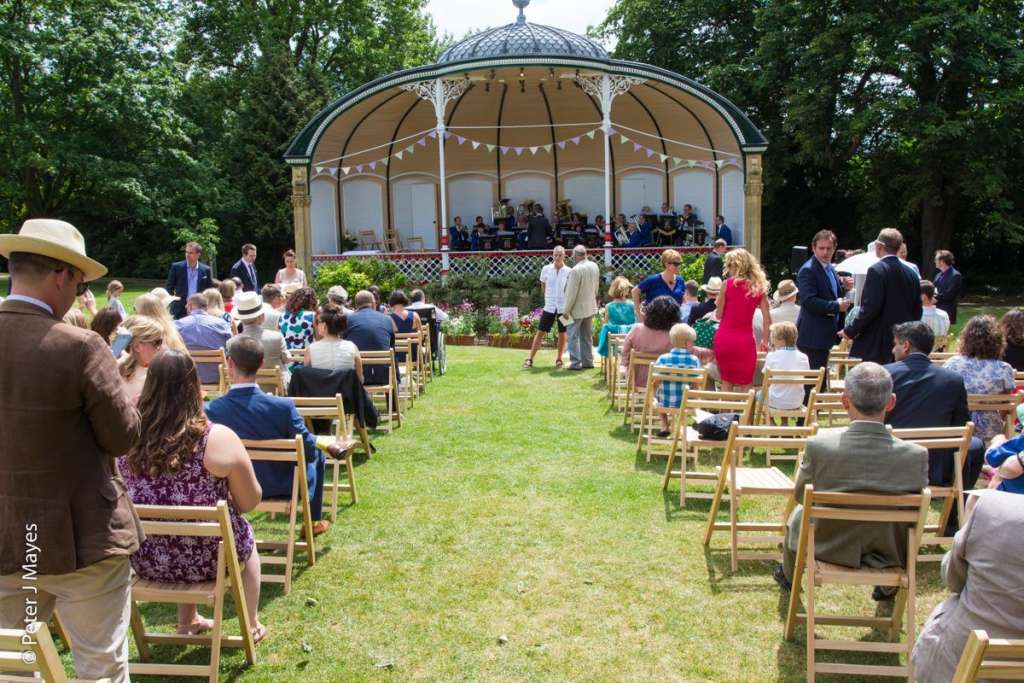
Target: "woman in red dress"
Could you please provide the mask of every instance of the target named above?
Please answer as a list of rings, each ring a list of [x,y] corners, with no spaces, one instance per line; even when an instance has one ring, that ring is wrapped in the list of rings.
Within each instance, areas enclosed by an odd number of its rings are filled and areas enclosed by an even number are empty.
[[[766,294],[769,288],[766,276],[757,260],[745,249],[737,249],[727,253],[725,257],[725,269],[729,276],[716,302],[716,318],[721,321],[714,339],[714,351],[723,391],[747,391],[752,384],[756,368],[757,348],[753,328],[753,317],[757,307],[761,308],[765,331],[771,326],[771,316]]]

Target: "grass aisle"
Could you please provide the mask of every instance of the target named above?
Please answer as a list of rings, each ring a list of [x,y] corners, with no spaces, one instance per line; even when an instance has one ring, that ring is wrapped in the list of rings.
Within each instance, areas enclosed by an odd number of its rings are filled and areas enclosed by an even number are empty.
[[[695,500],[684,512],[677,509],[677,488],[663,496],[659,486],[663,460],[648,466],[634,455],[634,440],[607,407],[597,371],[574,373],[552,370],[553,352],[542,352],[533,371],[520,370],[525,351],[450,346],[448,374],[435,380],[396,433],[375,437],[376,455],[356,468],[361,503],[344,509],[326,538],[316,568],[300,571],[292,593],[284,597],[277,587],[264,587],[261,616],[271,635],[258,649],[259,665],[246,671],[237,652],[226,655],[224,675],[246,681],[336,680],[801,680],[804,672],[803,642],[783,643],[780,613],[784,606],[766,563],[743,563],[739,574],[730,576],[724,534],[706,556],[700,541],[708,502]],[[923,570],[919,622],[941,596],[934,567]],[[872,605],[863,590],[851,602],[862,609]]]

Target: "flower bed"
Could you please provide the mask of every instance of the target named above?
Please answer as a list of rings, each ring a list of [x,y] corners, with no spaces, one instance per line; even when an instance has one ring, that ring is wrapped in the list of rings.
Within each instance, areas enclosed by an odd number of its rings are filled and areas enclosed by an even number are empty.
[[[454,345],[485,345],[503,348],[529,349],[538,330],[543,309],[537,308],[524,315],[519,315],[516,309],[493,306],[483,309],[478,309],[467,302],[455,306],[447,307],[443,305],[439,306],[448,313],[449,317],[442,325],[442,330],[445,334],[446,343]],[[594,342],[596,345],[603,318],[600,312],[593,319],[593,328]],[[543,342],[544,346],[555,346],[555,329],[544,336]]]

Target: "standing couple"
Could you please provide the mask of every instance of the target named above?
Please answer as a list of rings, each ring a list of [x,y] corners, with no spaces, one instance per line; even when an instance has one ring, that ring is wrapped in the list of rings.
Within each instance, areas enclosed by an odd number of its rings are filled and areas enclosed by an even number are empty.
[[[592,317],[598,312],[597,295],[600,282],[600,270],[597,264],[588,258],[585,246],[577,244],[572,251],[575,264],[571,269],[564,266],[564,250],[561,246],[554,248],[553,263],[545,266],[540,275],[545,303],[539,331],[535,336],[529,357],[523,364],[524,368],[532,367],[534,358],[544,337],[557,320],[559,330],[557,367],[561,367],[561,350],[567,333],[570,359],[569,370],[577,371],[593,368],[593,346]]]

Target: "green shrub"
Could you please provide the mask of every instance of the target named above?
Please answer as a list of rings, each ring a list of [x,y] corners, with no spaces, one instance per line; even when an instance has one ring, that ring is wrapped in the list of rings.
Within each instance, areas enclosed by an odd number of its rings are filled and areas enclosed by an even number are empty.
[[[360,290],[376,285],[381,289],[381,296],[385,301],[393,290],[406,287],[408,280],[395,264],[385,259],[348,259],[343,261],[323,264],[318,270],[315,283],[315,289],[321,298],[325,296],[329,288],[336,285],[344,286],[351,298]]]

